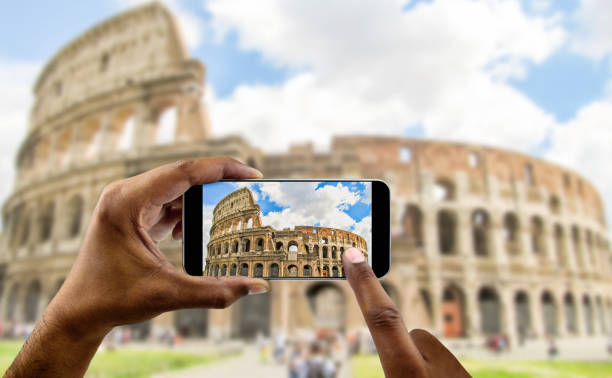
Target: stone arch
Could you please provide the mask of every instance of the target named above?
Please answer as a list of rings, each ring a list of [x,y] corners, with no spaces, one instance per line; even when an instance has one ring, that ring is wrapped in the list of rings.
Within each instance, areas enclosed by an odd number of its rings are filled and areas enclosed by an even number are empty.
[[[224,255],[229,253],[229,242],[224,242],[223,245],[222,254]]]
[[[323,266],[321,273],[321,277],[328,277],[330,276],[329,267],[327,266]]]
[[[584,261],[583,261],[581,237],[579,228],[575,225],[573,226],[572,227],[572,241],[573,247],[575,254],[576,260],[579,265],[579,266],[584,267]]]
[[[577,322],[576,305],[574,298],[572,294],[568,292],[564,297],[564,311],[566,322],[566,329],[568,333],[573,335],[577,334],[578,330]]]
[[[500,320],[501,312],[501,307],[499,295],[495,289],[491,287],[485,286],[480,289],[478,293],[478,299],[481,323],[481,332],[486,335],[499,334],[501,330],[501,324]]]
[[[174,320],[173,318],[174,327],[181,336],[187,338],[195,337],[196,338],[206,337],[208,333],[208,309],[182,309],[174,312]]]
[[[303,277],[312,277],[312,267],[309,265],[304,265],[303,270]]]
[[[175,105],[169,105],[162,109],[159,113],[157,120],[157,125],[156,136],[155,140],[156,144],[160,145],[172,143],[175,139],[178,121],[178,107]]]
[[[81,231],[82,225],[82,221],[84,210],[84,201],[81,195],[75,194],[68,200],[66,208],[66,235],[71,238],[73,238],[79,235]]]
[[[467,329],[465,307],[465,295],[462,289],[458,286],[454,284],[450,284],[445,287],[442,294],[443,303],[442,304],[442,310],[444,326],[444,336],[451,338],[464,337],[467,333]]]
[[[543,254],[545,251],[545,238],[544,225],[543,221],[541,217],[536,215],[531,218],[531,227],[530,231],[531,235],[531,241],[532,251],[537,254]]]
[[[542,293],[541,300],[544,329],[545,334],[549,337],[557,335],[557,309],[555,301],[553,296],[550,291],[547,290]]]
[[[101,131],[100,123],[99,118],[95,117],[86,121],[82,126],[79,131],[79,142],[82,146],[82,153],[85,158],[90,158],[94,156],[98,153],[101,141]]]
[[[325,258],[329,258],[328,247],[326,246],[325,245],[322,249],[322,258],[327,259]]]
[[[258,238],[256,241],[256,251],[263,251],[264,249],[264,239],[262,238]]]
[[[328,239],[326,237],[322,237],[324,238],[321,238],[321,244],[328,244]]]
[[[515,314],[516,330],[520,341],[521,341],[528,337],[531,331],[531,315],[529,299],[527,292],[522,290],[516,292],[514,299]]]
[[[560,224],[556,224],[554,228],[554,240],[555,252],[557,256],[560,266],[568,266],[567,251],[565,241],[565,237],[563,228]]]
[[[306,295],[311,311],[312,311],[315,324],[318,328],[327,328],[344,330],[345,318],[346,314],[345,307],[345,296],[341,289],[336,285],[329,283],[316,283],[309,286],[306,291]]]
[[[299,270],[297,266],[293,264],[292,264],[287,267],[287,276],[290,277],[298,277],[299,275]]]
[[[249,274],[249,264],[247,263],[242,263],[241,265],[240,272],[240,276],[248,276]]]
[[[259,334],[269,335],[270,331],[270,327],[271,297],[270,293],[263,293],[263,294],[247,296],[242,298],[233,305],[232,318],[232,336],[244,339],[250,339],[254,338]]]
[[[278,241],[277,243],[276,241],[276,245],[275,247],[276,251],[282,251],[284,248],[284,246],[282,242]]]
[[[133,146],[134,142],[134,138],[136,119],[135,115],[129,111],[125,111],[125,112],[118,115],[116,130],[117,138],[117,149],[121,151],[127,151]]]
[[[269,269],[269,277],[279,277],[279,265],[276,263],[271,263]]]
[[[48,241],[51,237],[53,232],[53,228],[55,215],[55,205],[53,202],[49,202],[43,209],[39,217],[38,227],[39,239],[42,243]]]
[[[250,244],[250,239],[246,238],[245,237],[242,241],[243,247],[243,252],[250,252],[251,247]]]
[[[519,238],[520,226],[518,218],[515,213],[509,212],[504,215],[504,233],[505,249],[508,254],[513,255],[517,255],[520,251],[520,243]]]
[[[236,265],[235,263],[231,265],[230,272],[230,276],[236,276],[237,274],[237,263]]]
[[[317,255],[319,255],[319,247],[316,243],[313,247],[313,253]]]
[[[585,234],[586,250],[588,255],[588,259],[589,259],[591,264],[593,265],[597,264],[595,257],[595,255],[593,245],[593,237],[591,231],[588,229],[585,230]]]
[[[223,264],[221,268],[221,276],[226,276],[227,274],[227,265],[225,264]]]
[[[20,229],[19,230],[18,245],[22,247],[27,245],[30,240],[30,236],[31,232],[30,233],[31,225],[31,217],[29,212],[26,212],[21,223]]]
[[[338,258],[337,252],[337,248],[336,246],[332,246],[331,249],[331,258],[335,260],[336,259]]]
[[[401,309],[401,302],[399,293],[395,285],[387,280],[385,280],[381,282],[382,287],[398,309]]]
[[[332,277],[339,277],[339,272],[338,267],[334,265],[332,268]]]
[[[296,241],[292,240],[288,242],[288,251],[291,252],[298,252],[298,243]]]
[[[214,268],[214,276],[219,276],[219,266],[217,263]]]
[[[594,328],[593,309],[592,301],[589,296],[585,294],[582,301],[583,306],[583,310],[585,325],[585,329],[588,335],[592,336],[595,332]]]
[[[33,323],[37,321],[38,315],[41,292],[41,285],[39,281],[35,280],[30,283],[27,289],[26,294],[24,305],[24,321],[27,323]]]
[[[249,229],[253,227],[253,218],[251,217],[249,217],[247,221],[246,228]]]
[[[238,240],[234,240],[232,243],[231,253],[237,253],[239,250],[239,242]]]
[[[444,255],[453,255],[457,253],[457,218],[455,212],[448,210],[440,210],[437,215],[438,235],[438,240],[440,253]]]
[[[595,300],[595,305],[597,310],[597,314],[600,333],[605,335],[607,332],[607,326],[606,322],[604,309],[601,298],[600,296],[597,296]]]
[[[489,256],[490,252],[490,222],[488,213],[485,210],[479,209],[473,212],[471,217],[472,227],[472,237],[474,253],[478,256]]]
[[[407,240],[410,247],[423,247],[423,214],[421,210],[418,206],[412,204],[407,206],[402,219],[403,233],[404,236]]]
[[[552,214],[559,215],[561,211],[561,204],[558,196],[554,194],[550,196],[548,205],[549,209],[549,210]]]
[[[263,277],[263,264],[259,263],[256,263],[254,267],[254,274],[253,272],[254,277]]]
[[[10,321],[14,319],[16,315],[17,303],[19,297],[20,287],[19,283],[14,283],[12,286],[7,299],[7,306],[5,315],[6,319]]]
[[[440,201],[452,201],[456,199],[456,192],[454,183],[447,179],[438,179],[435,183],[433,189],[433,195],[435,200]]]

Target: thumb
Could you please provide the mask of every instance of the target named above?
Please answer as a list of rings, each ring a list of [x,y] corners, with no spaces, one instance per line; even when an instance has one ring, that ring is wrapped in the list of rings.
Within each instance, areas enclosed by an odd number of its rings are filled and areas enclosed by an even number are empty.
[[[179,273],[177,301],[175,305],[176,309],[185,308],[226,308],[237,300],[244,296],[264,293],[270,290],[270,286],[268,282],[262,279],[245,277],[197,277]]]

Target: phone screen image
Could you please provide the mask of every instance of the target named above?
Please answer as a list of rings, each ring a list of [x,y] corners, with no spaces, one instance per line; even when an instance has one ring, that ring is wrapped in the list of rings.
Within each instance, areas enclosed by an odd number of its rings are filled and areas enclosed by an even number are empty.
[[[204,276],[245,276],[269,278],[296,278],[300,279],[343,278],[344,273],[341,256],[349,248],[356,247],[371,265],[372,257],[369,252],[372,244],[372,182],[368,181],[222,181],[202,186],[202,259]]]

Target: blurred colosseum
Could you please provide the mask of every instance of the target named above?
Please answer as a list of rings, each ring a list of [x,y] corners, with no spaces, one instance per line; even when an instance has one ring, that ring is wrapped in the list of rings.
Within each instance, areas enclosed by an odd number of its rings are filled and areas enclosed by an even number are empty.
[[[232,192],[220,200],[214,207],[212,225],[210,229],[210,240],[207,244],[206,261],[204,275],[211,276],[292,277],[345,277],[341,259],[345,249],[352,247],[358,248],[367,259],[367,247],[365,239],[358,235],[344,230],[332,228],[296,225],[290,229],[277,230],[270,226],[262,225],[260,205],[256,203],[252,191],[245,187]]]
[[[291,146],[285,154],[268,154],[239,136],[214,138],[202,100],[205,75],[205,65],[189,57],[172,14],[160,4],[149,4],[124,12],[89,29],[59,51],[45,66],[34,86],[35,99],[26,136],[15,159],[18,172],[13,192],[2,208],[4,230],[0,242],[0,317],[6,326],[34,323],[62,284],[76,256],[95,203],[103,187],[111,181],[132,176],[159,165],[192,156],[231,156],[261,169],[267,177],[381,178],[392,187],[392,270],[382,283],[401,311],[409,327],[424,327],[443,337],[472,341],[494,334],[507,334],[512,341],[523,339],[598,337],[612,330],[612,259],[602,200],[594,187],[578,174],[556,165],[515,152],[475,145],[396,138],[346,136],[334,138],[328,153],[315,153],[311,144]],[[145,338],[173,327],[185,336],[214,338],[251,337],[257,332],[290,334],[312,329],[331,328],[346,332],[364,329],[364,322],[346,282],[274,282],[270,294],[251,296],[224,310],[187,310],[164,314],[149,322],[131,326],[135,336]],[[160,247],[180,270],[181,244],[167,240]]]

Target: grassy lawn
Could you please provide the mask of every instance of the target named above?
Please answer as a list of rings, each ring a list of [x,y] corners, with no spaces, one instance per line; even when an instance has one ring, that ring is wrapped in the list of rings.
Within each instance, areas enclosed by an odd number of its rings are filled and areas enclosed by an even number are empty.
[[[194,365],[204,364],[213,361],[218,360],[223,357],[216,355],[207,355],[167,350],[143,350],[121,349],[120,350],[99,352],[94,357],[86,375],[88,377],[102,377],[106,378],[117,377],[127,378],[148,377],[156,373],[185,368]],[[1,341],[0,346],[0,371],[4,373],[21,347],[22,342],[12,341]]]
[[[490,378],[488,377],[504,378],[515,377],[519,378],[528,377],[548,377],[571,378],[585,377],[594,378],[608,378],[612,377],[612,362],[590,362],[556,361],[549,362],[545,361],[506,361],[484,360],[466,360],[462,362],[470,374],[476,378]],[[355,378],[382,378],[384,377],[380,363],[377,355],[362,355],[352,358],[353,373]]]

